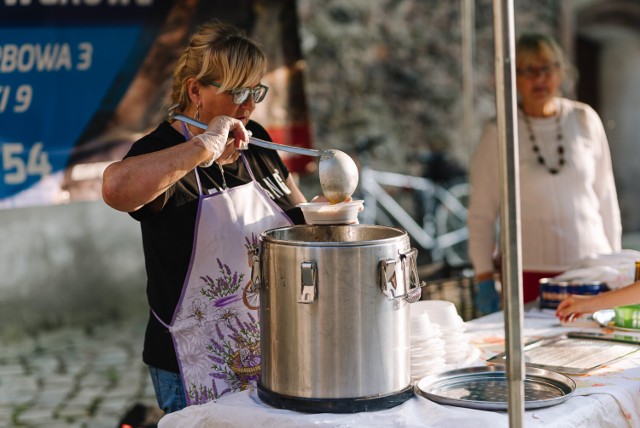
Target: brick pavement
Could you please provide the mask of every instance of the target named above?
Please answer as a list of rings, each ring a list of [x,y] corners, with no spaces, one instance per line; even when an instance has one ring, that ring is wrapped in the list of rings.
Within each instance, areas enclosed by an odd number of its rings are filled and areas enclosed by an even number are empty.
[[[140,361],[145,320],[133,319],[95,327],[67,328],[44,333],[12,343],[3,343],[0,347],[0,427],[41,427],[54,428],[61,427],[114,428],[126,412],[136,403],[140,403],[152,409],[157,419],[160,414],[146,366]]]

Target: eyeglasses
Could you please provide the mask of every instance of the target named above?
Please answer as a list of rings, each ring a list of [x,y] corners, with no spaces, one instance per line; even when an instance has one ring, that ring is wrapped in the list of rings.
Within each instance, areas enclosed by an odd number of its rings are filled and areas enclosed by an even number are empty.
[[[260,84],[252,88],[247,87],[245,88],[238,88],[227,90],[232,95],[233,99],[233,103],[238,105],[242,104],[247,101],[247,100],[251,94],[255,103],[259,103],[264,100],[269,88],[264,85]],[[222,85],[215,82],[211,82],[210,85],[220,88]]]
[[[541,76],[546,77],[550,76],[552,73],[558,69],[559,65],[558,63],[553,63],[538,67],[534,67],[530,66],[524,68],[520,68],[516,69],[516,73],[520,76],[530,79],[536,78]]]

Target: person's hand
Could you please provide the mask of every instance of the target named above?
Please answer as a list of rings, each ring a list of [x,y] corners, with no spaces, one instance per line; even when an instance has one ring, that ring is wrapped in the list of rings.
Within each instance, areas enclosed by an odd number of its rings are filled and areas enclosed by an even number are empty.
[[[500,297],[495,287],[495,281],[492,279],[486,279],[478,282],[478,290],[474,297],[474,302],[477,309],[481,314],[487,314],[497,312],[500,308]]]
[[[318,203],[328,203],[330,202],[328,198],[326,196],[322,195],[318,195],[314,197],[313,197],[311,201],[311,202]],[[348,197],[344,202],[352,202],[353,198],[352,197]],[[358,212],[362,212],[363,211],[363,207],[362,204],[359,208],[358,206]],[[359,224],[359,220],[356,218],[356,220],[350,224]]]
[[[226,116],[218,116],[210,121],[206,131],[194,137],[195,144],[211,152],[211,157],[202,166],[209,166],[218,159],[222,159],[221,163],[228,163],[233,156],[237,159],[236,149],[240,150],[245,149],[248,144],[249,138],[249,133],[238,119]],[[235,146],[229,143],[235,140]]]
[[[324,195],[317,195],[312,198],[311,202],[330,202],[328,198]],[[349,197],[343,201],[341,202],[351,202],[353,201],[352,197]]]
[[[312,202],[330,202],[328,198],[326,196],[322,195],[318,195],[314,197],[313,197],[311,201]],[[339,203],[344,203],[353,202],[353,198],[350,196],[343,201]],[[362,212],[364,208],[364,206],[362,205],[358,207],[358,212]]]
[[[588,302],[589,296],[571,295],[570,296],[561,301],[556,310],[555,315],[563,322],[567,322],[572,320],[580,316],[585,313],[590,312],[586,306]]]

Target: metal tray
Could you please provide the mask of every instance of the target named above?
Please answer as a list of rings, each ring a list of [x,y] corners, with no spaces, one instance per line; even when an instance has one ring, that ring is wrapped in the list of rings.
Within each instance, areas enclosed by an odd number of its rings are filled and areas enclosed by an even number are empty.
[[[508,393],[505,366],[501,365],[492,365],[453,370],[434,375],[426,376],[415,384],[415,393],[437,403],[477,409],[508,411]],[[525,406],[526,410],[541,408],[556,405],[566,401],[575,390],[577,384],[570,378],[561,374],[546,370],[528,367],[526,373],[524,384]]]
[[[586,332],[569,332],[569,333],[548,337],[525,344],[523,354],[527,367],[538,368],[571,375],[584,374],[602,366],[614,362],[640,350],[640,338],[627,335]],[[489,359],[488,362],[504,364],[506,359],[506,353],[501,353]]]

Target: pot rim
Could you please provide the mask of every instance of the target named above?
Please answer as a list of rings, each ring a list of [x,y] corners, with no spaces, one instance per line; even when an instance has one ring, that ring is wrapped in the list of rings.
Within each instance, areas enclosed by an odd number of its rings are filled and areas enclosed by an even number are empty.
[[[260,240],[265,243],[292,246],[315,247],[357,247],[379,245],[385,245],[408,241],[408,236],[407,232],[399,228],[380,225],[363,225],[358,224],[354,225],[298,225],[282,227],[267,230],[260,235]],[[370,239],[347,241],[329,241],[315,240],[309,241],[298,239],[286,239],[274,236],[274,234],[281,234],[291,230],[310,229],[310,234],[314,233],[311,229],[317,229],[322,230],[328,228],[349,229],[349,228],[385,230],[394,235],[392,236],[374,239]]]

